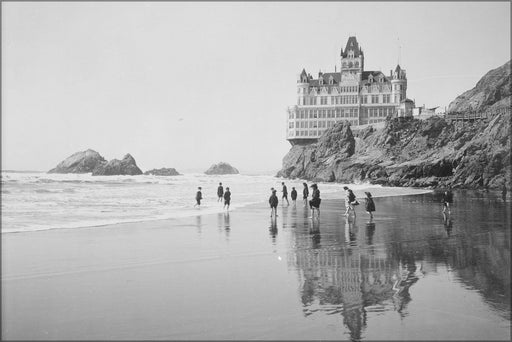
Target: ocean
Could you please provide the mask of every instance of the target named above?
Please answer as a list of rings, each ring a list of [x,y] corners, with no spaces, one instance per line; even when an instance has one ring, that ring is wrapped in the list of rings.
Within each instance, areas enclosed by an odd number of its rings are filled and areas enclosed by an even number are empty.
[[[232,195],[230,211],[253,204],[266,203],[270,194],[270,187],[276,188],[280,198],[281,182],[285,182],[290,193],[294,186],[298,192],[298,200],[302,201],[303,180],[288,180],[266,175],[224,175],[214,176],[197,173],[177,176],[152,176],[148,175],[130,176],[93,176],[89,174],[49,174],[41,172],[28,172],[2,171],[1,178],[2,218],[1,233],[7,233],[61,228],[70,229],[82,227],[101,226],[127,222],[138,222],[223,212],[223,203],[217,202],[216,190],[219,182],[230,188]],[[358,198],[364,198],[364,191],[369,191],[376,197],[402,195],[429,192],[425,189],[393,188],[367,184],[349,184]],[[322,199],[344,198],[343,183],[318,183]],[[198,186],[202,187],[203,200],[200,208],[194,208],[196,191]]]

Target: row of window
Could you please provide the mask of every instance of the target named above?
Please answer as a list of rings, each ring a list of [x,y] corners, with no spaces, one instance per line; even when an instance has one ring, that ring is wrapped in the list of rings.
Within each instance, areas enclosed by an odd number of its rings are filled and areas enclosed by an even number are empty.
[[[289,122],[289,127],[290,129],[297,128],[329,128],[333,126],[338,120],[317,120],[315,121],[307,121]],[[352,119],[347,121],[353,122],[353,121],[357,122],[358,120],[356,120]],[[355,116],[350,116],[353,117]]]
[[[340,87],[332,87],[328,89],[324,87],[325,91],[332,91],[336,90],[340,93],[352,93],[356,92],[356,93],[360,91],[360,86],[342,86]],[[372,85],[370,86],[365,86],[361,88],[362,90],[363,88],[368,92],[372,92],[376,91],[378,92],[386,90],[385,85]],[[319,93],[323,89],[316,87],[311,87],[308,93],[307,88],[299,87],[297,89],[297,93],[302,94],[307,94],[310,92],[314,92]],[[400,84],[394,84],[394,91],[400,91],[402,87]],[[315,93],[311,95],[316,95]],[[333,84],[329,83],[331,85]],[[319,83],[322,84],[324,83]]]
[[[393,115],[397,109],[393,108],[363,108],[363,116],[372,117],[385,117],[389,115]]]
[[[296,112],[290,111],[288,118],[291,119],[303,120],[320,118],[321,119],[325,118],[329,119],[334,118],[342,118],[359,117],[358,108],[337,108],[335,109],[301,109]],[[394,115],[396,111],[396,107],[378,107],[374,108],[370,107],[362,107],[361,112],[362,117],[384,117]]]
[[[351,104],[357,104],[359,96],[355,95],[346,95],[342,96],[330,96],[330,102],[329,100],[329,96],[309,97],[298,97],[298,105],[328,105]],[[391,103],[392,99],[394,100],[393,103],[398,103],[403,100],[403,94],[395,94],[394,98],[392,98],[391,99],[391,94],[382,94],[380,95],[376,95],[360,96],[362,104],[366,104]]]
[[[292,119],[297,118],[295,119],[329,118],[352,117],[356,117],[358,113],[358,108],[338,108],[334,109],[299,109],[296,113],[292,112],[289,113],[289,118]]]
[[[322,129],[316,130],[304,130],[290,131],[288,136],[294,136],[303,137],[308,136],[313,137],[317,137],[323,133],[323,132],[326,128]],[[356,120],[351,120],[350,123],[352,125],[358,125],[358,121]]]

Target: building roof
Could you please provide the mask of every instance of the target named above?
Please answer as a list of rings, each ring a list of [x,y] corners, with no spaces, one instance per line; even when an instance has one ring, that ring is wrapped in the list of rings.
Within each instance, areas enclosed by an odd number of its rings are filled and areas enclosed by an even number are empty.
[[[335,73],[325,73],[321,74],[322,77],[324,81],[324,85],[320,85],[319,80],[320,79],[312,79],[309,81],[309,85],[317,87],[318,86],[328,86],[329,84],[329,79],[331,75],[333,78],[333,84],[339,84],[341,80],[341,75],[340,71]]]
[[[339,56],[345,57],[349,56],[348,55],[348,50],[353,50],[354,52],[354,57],[358,57],[363,54],[355,36],[352,36],[348,38],[346,46],[344,52],[342,48]]]
[[[386,82],[390,81],[389,80],[383,72],[379,71],[363,71],[362,76],[362,81],[368,81],[369,76],[371,75],[375,78],[376,78],[380,75],[382,75],[384,77],[384,81]]]

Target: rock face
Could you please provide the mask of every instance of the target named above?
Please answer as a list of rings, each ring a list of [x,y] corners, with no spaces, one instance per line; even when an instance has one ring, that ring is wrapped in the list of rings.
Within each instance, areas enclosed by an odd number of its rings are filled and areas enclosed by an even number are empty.
[[[371,126],[353,134],[347,121],[339,123],[324,133],[317,143],[304,146],[294,145],[283,160],[283,167],[278,176],[290,178],[301,178],[316,181],[357,182],[361,181],[392,186],[484,188],[501,189],[504,183],[510,191],[511,168],[510,137],[511,132],[510,103],[510,89],[506,90],[502,78],[510,82],[510,62],[503,67],[493,70],[484,77],[471,92],[480,100],[476,101],[472,98],[462,101],[460,96],[450,105],[451,109],[460,111],[464,108],[485,109],[507,105],[509,110],[493,116],[489,122],[478,121],[450,123],[443,118],[433,117],[425,121],[410,118],[406,119],[402,118],[389,119],[383,129],[374,130]],[[498,88],[490,86],[491,79]],[[495,71],[501,69],[502,75]]]
[[[210,175],[215,175],[234,174],[238,174],[239,172],[238,170],[229,164],[224,162],[220,162],[220,163],[212,165],[209,169],[205,171],[205,174]]]
[[[176,169],[172,168],[161,168],[159,169],[154,169],[144,172],[144,175],[148,175],[165,176],[173,176],[180,175],[180,174]]]
[[[92,171],[92,176],[105,175],[139,175],[143,173],[137,166],[134,158],[130,154],[126,154],[122,160],[113,159],[107,163],[106,162],[99,165]]]
[[[89,149],[88,150],[80,152],[75,153],[58,164],[55,168],[51,169],[48,173],[90,173],[99,165],[107,161],[97,152],[93,150]]]
[[[457,97],[448,107],[448,112],[462,112],[472,110],[484,110],[496,103],[511,96],[511,60],[500,67],[490,71],[480,79],[474,88],[465,92]]]

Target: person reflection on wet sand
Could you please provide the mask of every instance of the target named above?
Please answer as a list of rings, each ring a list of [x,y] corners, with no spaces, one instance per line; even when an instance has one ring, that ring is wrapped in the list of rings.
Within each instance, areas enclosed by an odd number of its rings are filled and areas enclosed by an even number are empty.
[[[451,236],[452,228],[452,221],[450,217],[444,214],[444,221],[443,219],[445,230],[446,228],[447,236],[449,237]]]
[[[229,212],[225,212],[224,215],[224,229],[226,237],[227,240],[229,238],[230,228],[230,219]]]
[[[373,238],[375,231],[375,223],[371,222],[370,222],[366,224],[366,232],[367,244],[369,245],[373,245]]]
[[[345,222],[345,240],[348,245],[353,246],[357,246],[357,233],[356,218],[354,217],[352,221],[347,215]]]
[[[320,224],[319,220],[313,220],[311,224],[311,227],[309,231],[312,241],[312,249],[316,249],[320,248],[320,242],[321,238],[320,231]]]
[[[196,225],[198,234],[201,234],[202,225],[202,221],[201,221],[202,219],[200,215],[196,216]]]
[[[276,237],[278,233],[277,222],[277,220],[275,216],[273,217],[271,217],[269,230],[273,245],[274,244],[276,243]]]

